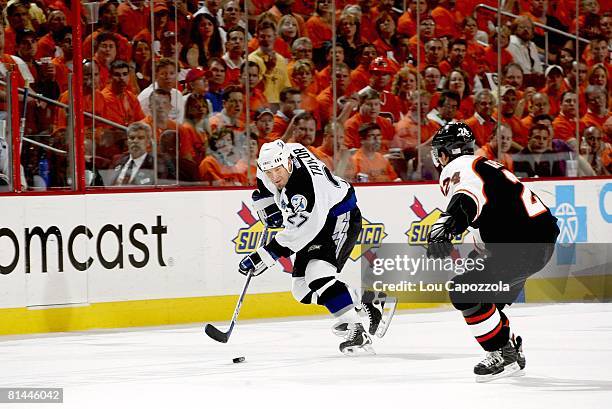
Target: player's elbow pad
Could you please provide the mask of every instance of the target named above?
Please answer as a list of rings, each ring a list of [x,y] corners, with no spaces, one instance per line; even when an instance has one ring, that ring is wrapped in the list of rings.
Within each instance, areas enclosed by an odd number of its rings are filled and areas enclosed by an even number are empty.
[[[474,220],[477,214],[477,205],[471,197],[462,193],[458,193],[453,196],[449,204],[446,212],[453,218],[454,222],[452,230],[452,235],[463,233]]]
[[[261,222],[267,227],[276,228],[282,227],[283,221],[282,213],[275,202],[273,196],[262,196],[258,190],[255,190],[252,195],[253,204],[256,211]]]

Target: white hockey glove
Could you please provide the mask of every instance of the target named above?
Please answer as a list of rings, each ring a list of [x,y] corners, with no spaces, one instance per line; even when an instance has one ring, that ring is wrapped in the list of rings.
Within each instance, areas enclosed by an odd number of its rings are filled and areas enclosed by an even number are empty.
[[[272,267],[276,262],[278,258],[269,252],[264,248],[264,247],[258,248],[258,250],[243,258],[238,267],[240,273],[246,276],[250,273],[254,276],[258,276],[270,267]]]
[[[453,237],[453,233],[452,232],[454,224],[454,218],[447,213],[442,213],[438,220],[432,225],[428,238],[427,257],[436,259],[438,258],[442,259],[447,257],[451,254],[453,247],[451,241]]]

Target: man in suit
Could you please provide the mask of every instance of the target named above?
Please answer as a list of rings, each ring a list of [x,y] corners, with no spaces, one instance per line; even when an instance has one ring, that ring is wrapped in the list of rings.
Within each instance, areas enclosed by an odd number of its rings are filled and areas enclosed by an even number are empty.
[[[121,156],[114,166],[114,173],[111,179],[111,184],[116,186],[129,185],[152,185],[155,183],[154,172],[154,159],[152,155],[148,153],[150,149],[152,138],[152,132],[151,128],[148,124],[141,122],[134,122],[128,126],[127,133],[127,141],[128,153]]]

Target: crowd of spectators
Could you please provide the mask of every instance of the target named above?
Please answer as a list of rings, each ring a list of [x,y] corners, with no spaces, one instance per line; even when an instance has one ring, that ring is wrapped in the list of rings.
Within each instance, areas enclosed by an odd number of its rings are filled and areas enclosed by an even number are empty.
[[[0,36],[0,74],[4,80],[8,71],[17,71],[18,85],[64,105],[70,103],[69,78],[75,64],[83,65],[83,108],[96,117],[85,116],[87,182],[91,185],[146,185],[177,182],[221,186],[254,184],[256,151],[265,142],[278,139],[303,143],[335,172],[354,182],[386,182],[435,179],[438,175],[430,157],[429,141],[438,128],[450,121],[464,121],[475,131],[478,154],[499,161],[522,177],[612,175],[612,115],[612,2],[579,0],[580,15],[575,16],[576,0],[513,0],[504,2],[504,9],[518,17],[501,16],[475,6],[481,2],[496,7],[498,1],[410,0],[406,2],[390,0],[186,0],[164,1],[114,0],[99,2],[98,21],[87,20],[91,7],[74,0],[0,0],[4,18]],[[72,184],[69,163],[73,142],[66,109],[43,99],[28,98],[24,133],[42,144],[24,144],[21,155],[25,184],[32,187],[60,187]],[[71,8],[82,5],[84,38],[74,38]],[[6,141],[0,141],[0,181],[6,179]],[[84,61],[73,61],[73,44],[81,44]],[[561,33],[576,33],[585,40],[577,42]],[[1,110],[6,111],[6,96],[1,91]],[[557,30],[548,31],[533,24],[544,24]]]

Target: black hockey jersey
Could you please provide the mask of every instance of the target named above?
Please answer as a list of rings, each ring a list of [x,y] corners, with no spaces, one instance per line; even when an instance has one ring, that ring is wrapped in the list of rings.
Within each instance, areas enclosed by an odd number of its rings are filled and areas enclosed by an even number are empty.
[[[280,192],[261,170],[257,170],[257,184],[262,199],[273,197],[276,204],[283,214],[284,227],[265,248],[278,256],[288,256],[299,251],[315,238],[323,228],[330,213],[337,216],[353,209],[356,205],[356,200],[353,188],[350,184],[341,178],[336,176],[303,145],[296,143],[288,143],[292,157],[293,169],[287,184]]]
[[[501,164],[480,156],[466,155],[452,160],[443,170],[440,177],[440,187],[444,195],[449,198],[449,204],[452,204],[457,195],[463,194],[475,203],[475,215],[471,214],[468,222],[471,227],[479,229],[480,236],[485,243],[547,243],[556,240],[557,220],[536,194],[520,182],[518,178]],[[446,211],[452,214],[451,208]]]

